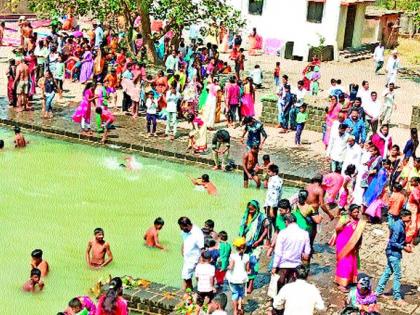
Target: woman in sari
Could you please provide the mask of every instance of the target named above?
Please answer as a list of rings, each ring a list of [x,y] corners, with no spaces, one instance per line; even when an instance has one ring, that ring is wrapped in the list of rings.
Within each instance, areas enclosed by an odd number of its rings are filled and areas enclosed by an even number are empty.
[[[349,208],[348,214],[341,216],[335,230],[336,230],[336,268],[335,281],[338,285],[339,290],[343,292],[348,292],[348,286],[357,282],[358,268],[359,260],[358,253],[361,243],[363,231],[366,225],[366,221],[359,219],[360,211],[360,206],[353,204]]]
[[[265,214],[261,212],[259,202],[255,200],[251,200],[248,204],[243,216],[240,227],[239,236],[246,238],[246,248],[245,253],[250,254],[250,271],[247,292],[250,293],[253,291],[254,281],[258,272],[259,266],[259,260],[262,249],[263,242],[268,233],[268,229],[270,224]]]
[[[255,108],[254,110],[255,101],[255,92],[252,78],[248,77],[245,79],[244,86],[244,90],[243,95],[241,101],[242,105],[241,106],[241,113],[242,117],[251,116],[252,118],[255,114]]]
[[[220,87],[218,84],[218,79],[214,78],[212,83],[208,84],[207,86],[208,94],[205,106],[204,106],[202,115],[203,119],[207,126],[208,130],[213,130],[214,128],[216,112],[217,98],[218,93],[220,89]]]
[[[207,128],[205,124],[202,119],[198,117],[193,114],[188,114],[187,119],[188,123],[192,124],[192,129],[189,134],[189,141],[187,149],[187,153],[190,149],[194,149],[194,153],[201,153],[207,151]]]
[[[331,96],[330,97],[330,102],[327,108],[326,118],[326,129],[325,134],[323,138],[323,142],[326,147],[328,146],[330,136],[331,128],[333,124],[334,121],[338,119],[338,115],[341,110],[341,106],[338,102],[338,100],[337,96],[333,95]]]
[[[208,85],[212,83],[212,79],[213,78],[209,77],[203,81],[203,87],[199,98],[198,109],[201,112],[204,108],[207,101],[208,95]]]
[[[91,52],[88,46],[85,46],[85,51],[82,57],[82,64],[80,72],[80,81],[83,85],[84,84],[92,77],[94,64],[93,57]]]
[[[253,29],[252,33],[248,36],[249,46],[249,55],[253,56],[257,55],[257,51],[260,50],[262,50],[262,41],[263,41],[261,36],[257,34],[256,28],[253,28]]]
[[[382,198],[386,191],[386,187],[388,183],[388,179],[391,168],[391,162],[388,158],[382,162],[382,166],[373,178],[367,189],[364,194],[363,199],[363,205],[366,209],[365,214],[369,215],[372,218],[381,218],[382,214],[382,209],[385,205],[385,204]]]

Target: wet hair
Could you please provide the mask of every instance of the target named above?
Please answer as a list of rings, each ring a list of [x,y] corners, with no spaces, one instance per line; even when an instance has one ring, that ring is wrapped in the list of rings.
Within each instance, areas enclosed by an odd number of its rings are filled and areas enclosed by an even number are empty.
[[[72,308],[81,308],[79,309],[83,308],[83,306],[80,300],[78,300],[80,299],[76,297],[72,299],[71,299],[68,304],[69,307]]]
[[[307,279],[307,278],[309,274],[309,268],[308,268],[304,265],[300,265],[296,267],[296,275],[297,279]]]
[[[154,225],[159,225],[163,226],[164,224],[164,220],[160,217],[156,218],[154,221]]]
[[[20,127],[18,126],[14,126],[14,132],[15,134],[19,134],[21,131]]]
[[[264,160],[262,161],[270,161],[270,156],[268,154],[264,154],[266,155],[263,155],[262,159]]]
[[[298,201],[300,204],[304,204],[306,201],[309,195],[308,191],[304,189],[301,189],[298,193]]]
[[[278,207],[284,209],[291,210],[291,205],[289,200],[287,199],[281,199],[278,204]]]
[[[296,218],[294,214],[292,213],[287,213],[289,214],[285,214],[283,217],[285,222],[289,224],[291,223],[295,223],[296,222]]]
[[[213,303],[215,303],[219,305],[222,310],[225,310],[227,303],[227,297],[225,293],[219,293],[212,299]]]
[[[116,306],[116,304],[120,289],[122,288],[122,283],[121,278],[117,277],[116,277],[111,280],[109,288],[105,296],[105,298],[102,305],[104,310],[106,314],[113,314],[115,310]]]
[[[356,172],[356,168],[355,165],[351,164],[349,165],[348,165],[345,171],[345,174],[350,176],[354,174]]]
[[[323,176],[321,175],[317,175],[315,176],[311,179],[311,183],[317,183],[322,184],[323,178]]]
[[[269,166],[268,169],[269,170],[274,173],[278,175],[279,171],[279,167],[277,165],[273,164]]]
[[[403,187],[400,183],[398,183],[398,182],[394,184],[393,187],[397,192],[398,192],[402,191]]]
[[[209,219],[204,222],[205,226],[209,227],[209,228],[213,229],[215,225],[214,221],[210,219]]]
[[[36,249],[31,252],[31,257],[35,258],[39,258],[42,259],[43,251],[40,249]]]
[[[400,217],[405,217],[410,216],[412,215],[411,211],[407,209],[403,209],[400,213]]]
[[[203,182],[209,182],[210,181],[209,176],[208,174],[203,174],[201,177],[201,178]]]
[[[4,147],[4,140],[1,140],[0,138],[0,149],[3,149]]]
[[[192,224],[191,220],[187,217],[183,216],[185,217],[180,217],[178,220],[178,225],[183,226],[191,226]]]
[[[41,277],[41,271],[37,268],[32,268],[30,274],[31,277],[36,276]]]
[[[99,228],[95,228],[94,231],[94,235],[96,235],[100,233],[102,233],[103,235],[104,231],[102,228],[98,227]]]
[[[218,233],[218,237],[223,241],[227,241],[228,239],[228,235],[226,231],[221,231]]]

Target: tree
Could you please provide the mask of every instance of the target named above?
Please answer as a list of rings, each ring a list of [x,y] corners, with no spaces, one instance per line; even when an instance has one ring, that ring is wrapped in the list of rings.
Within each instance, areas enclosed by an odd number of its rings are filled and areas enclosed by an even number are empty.
[[[414,15],[414,19],[418,24],[420,21],[420,1],[418,0],[378,0],[377,3],[380,6],[387,9],[397,10],[401,10]]]
[[[130,49],[134,31],[134,24],[136,16],[140,16],[140,31],[142,34],[147,53],[147,57],[151,63],[158,63],[155,50],[154,42],[162,38],[169,30],[173,30],[175,36],[172,43],[177,46],[177,40],[181,35],[184,28],[198,23],[204,30],[208,31],[209,27],[212,23],[219,23],[223,21],[227,28],[233,31],[236,31],[244,26],[245,22],[241,17],[240,12],[229,5],[226,0],[105,0],[30,0],[30,8],[39,15],[48,17],[55,16],[60,16],[66,13],[69,7],[73,8],[76,15],[83,16],[91,16],[102,21],[115,21],[118,16],[123,16],[126,23],[124,31],[126,32],[128,42],[126,47]],[[164,20],[166,23],[162,32],[156,33],[152,33],[151,28],[151,20]]]

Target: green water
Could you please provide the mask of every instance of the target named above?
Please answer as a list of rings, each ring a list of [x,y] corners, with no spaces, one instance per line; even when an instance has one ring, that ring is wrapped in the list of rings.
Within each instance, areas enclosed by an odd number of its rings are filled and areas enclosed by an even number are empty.
[[[29,314],[34,315],[55,314],[63,309],[72,297],[86,293],[98,279],[109,275],[131,275],[179,287],[182,259],[180,254],[181,242],[180,232],[176,222],[180,216],[187,215],[200,227],[207,218],[215,219],[217,231],[226,230],[231,240],[235,236],[246,202],[254,198],[263,203],[265,192],[254,189],[243,190],[241,175],[211,171],[164,161],[136,157],[142,167],[139,171],[132,172],[116,167],[122,162],[125,155],[111,150],[63,142],[32,135],[26,135],[31,144],[25,149],[17,150],[12,147],[12,133],[0,128],[0,139],[6,139],[6,149],[0,152],[0,238],[2,242],[0,259],[1,271],[0,314]],[[101,271],[92,271],[86,266],[84,255],[87,243],[96,227],[104,227],[106,240],[110,242],[115,261]],[[29,277],[30,252],[36,248],[41,248],[51,267],[51,272],[45,280],[46,286],[44,292],[35,295],[22,293],[21,286]],[[143,246],[142,235],[157,216],[163,217],[166,223],[160,235],[160,240],[167,250],[163,251],[147,249]],[[186,175],[199,176],[204,172],[208,173],[219,189],[219,196],[213,197],[194,189]],[[285,196],[290,195],[293,189],[286,189]]]

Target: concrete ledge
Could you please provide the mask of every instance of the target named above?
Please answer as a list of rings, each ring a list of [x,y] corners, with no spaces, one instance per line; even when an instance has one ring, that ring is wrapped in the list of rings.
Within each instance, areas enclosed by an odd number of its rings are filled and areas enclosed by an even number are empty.
[[[194,155],[182,152],[175,152],[151,146],[146,146],[110,139],[105,146],[106,148],[122,152],[130,153],[135,152],[140,155],[151,158],[159,158],[173,162],[192,165],[200,167],[207,166],[214,166],[214,163],[212,159],[207,157]],[[74,143],[89,144],[95,146],[103,146],[99,144],[100,138],[95,136],[90,136],[80,135],[74,132],[70,132],[60,129],[51,127],[41,126],[24,122],[15,121],[8,119],[4,119],[0,118],[0,125],[11,126],[19,126],[23,129],[51,138],[63,140]],[[284,173],[280,174],[283,178],[286,185],[296,187],[302,187],[303,184],[309,182],[311,178],[298,176],[292,173]],[[243,171],[242,165],[237,165],[234,171],[239,172]]]

